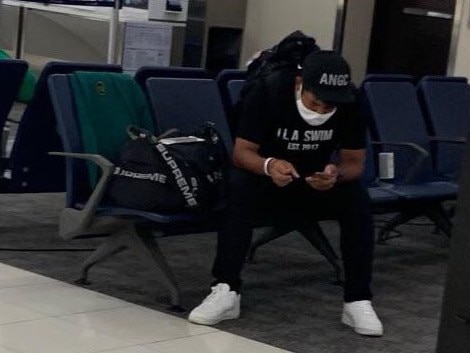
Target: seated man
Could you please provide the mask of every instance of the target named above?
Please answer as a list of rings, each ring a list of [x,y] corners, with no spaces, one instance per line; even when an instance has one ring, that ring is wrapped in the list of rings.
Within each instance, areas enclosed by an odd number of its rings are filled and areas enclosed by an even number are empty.
[[[319,51],[306,56],[301,73],[278,73],[275,79],[270,77],[251,89],[245,99],[233,154],[235,168],[229,183],[229,204],[225,218],[218,235],[217,254],[213,269],[215,281],[210,295],[189,314],[189,321],[200,324],[211,325],[223,320],[239,318],[240,309],[241,272],[251,241],[252,229],[256,220],[262,215],[269,214],[270,218],[287,222],[312,222],[332,215],[339,220],[341,228],[341,248],[345,274],[344,301],[342,321],[361,335],[379,336],[383,335],[383,327],[371,305],[372,294],[370,288],[373,255],[374,233],[367,192],[359,180],[363,171],[365,158],[366,126],[364,119],[356,111],[354,88],[350,82],[350,68],[342,57],[330,51]],[[337,163],[333,163],[333,155],[337,155]]]

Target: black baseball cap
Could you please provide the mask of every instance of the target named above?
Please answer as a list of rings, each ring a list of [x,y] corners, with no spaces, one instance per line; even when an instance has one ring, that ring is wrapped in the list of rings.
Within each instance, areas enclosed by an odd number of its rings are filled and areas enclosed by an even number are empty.
[[[355,101],[354,86],[351,82],[351,73],[349,65],[343,57],[333,51],[328,51],[322,50],[311,53],[305,58],[301,68],[301,73],[304,89],[313,93],[322,101],[334,103],[348,103]]]

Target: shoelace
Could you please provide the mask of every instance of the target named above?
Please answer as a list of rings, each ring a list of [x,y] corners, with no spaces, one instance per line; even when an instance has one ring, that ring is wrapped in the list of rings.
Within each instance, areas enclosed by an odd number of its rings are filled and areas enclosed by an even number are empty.
[[[361,313],[372,316],[375,316],[375,313],[371,305],[367,303],[359,303],[357,304],[358,308],[363,312]]]
[[[215,286],[211,288],[212,292],[203,300],[203,303],[208,303],[212,304],[213,302],[221,293],[222,292],[220,287],[219,286]]]

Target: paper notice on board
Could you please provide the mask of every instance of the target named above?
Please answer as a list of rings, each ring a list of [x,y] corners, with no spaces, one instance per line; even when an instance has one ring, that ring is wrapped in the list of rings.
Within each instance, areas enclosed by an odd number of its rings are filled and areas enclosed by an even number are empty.
[[[170,66],[170,61],[172,34],[172,26],[169,24],[160,24],[148,22],[127,22],[125,29],[122,63],[123,70],[127,72],[135,72],[142,66]]]

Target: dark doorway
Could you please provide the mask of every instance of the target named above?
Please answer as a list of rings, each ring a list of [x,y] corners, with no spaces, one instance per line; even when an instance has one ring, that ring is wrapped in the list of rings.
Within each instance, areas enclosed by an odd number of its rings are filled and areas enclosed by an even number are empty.
[[[456,0],[376,0],[373,26],[370,47],[368,67],[368,73],[407,73],[419,78],[425,75],[446,75],[447,69]]]
[[[234,69],[238,68],[240,55],[243,31],[239,28],[215,27],[210,27],[208,34],[208,43],[207,48],[206,69],[210,72],[217,73],[223,69]]]

